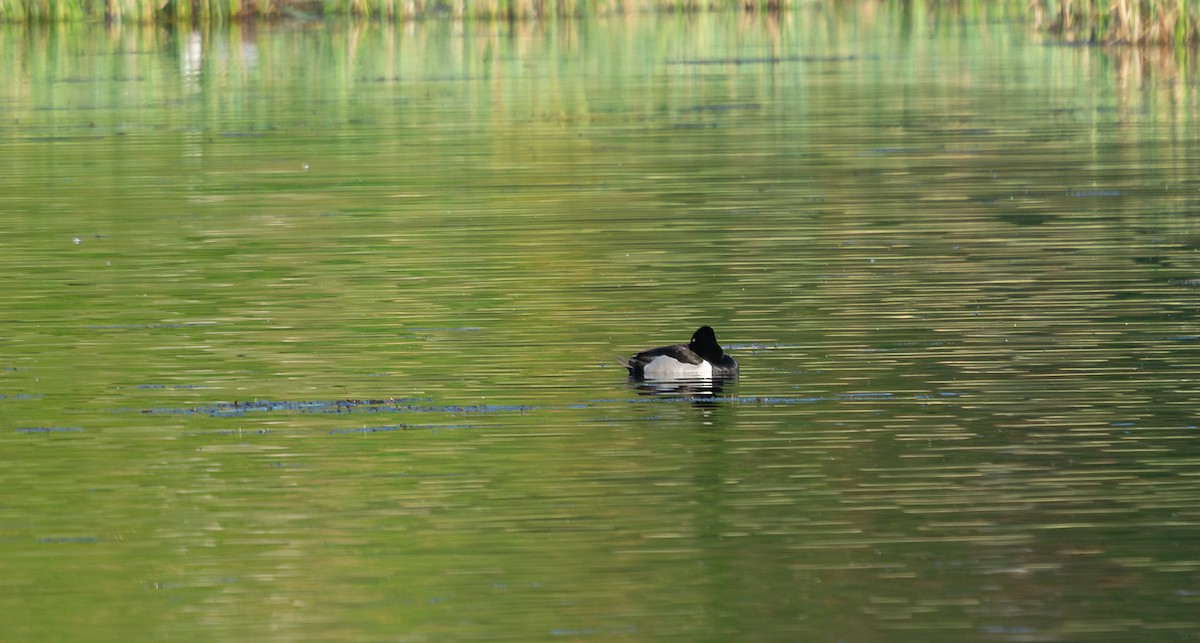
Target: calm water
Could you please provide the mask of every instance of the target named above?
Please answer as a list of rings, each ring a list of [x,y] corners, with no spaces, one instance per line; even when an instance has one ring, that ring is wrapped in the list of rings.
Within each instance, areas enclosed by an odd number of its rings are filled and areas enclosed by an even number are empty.
[[[555,25],[287,25],[200,33],[126,28],[0,29],[0,328],[0,638],[7,640],[424,640],[1171,641],[1200,639],[1200,144],[1197,77],[1163,56],[1046,44],[1000,19],[804,11],[787,20],[719,16],[640,18]],[[742,364],[742,380],[711,395],[661,394],[628,383],[616,357],[686,337],[708,323]]]

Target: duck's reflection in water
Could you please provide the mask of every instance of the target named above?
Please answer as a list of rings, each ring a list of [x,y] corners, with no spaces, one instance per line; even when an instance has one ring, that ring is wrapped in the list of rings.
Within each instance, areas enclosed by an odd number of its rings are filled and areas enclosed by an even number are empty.
[[[737,379],[726,379],[722,378],[710,379],[678,380],[637,380],[631,378],[630,382],[640,395],[670,398],[687,398],[699,403],[715,404],[720,402],[725,396],[726,388],[735,384]]]

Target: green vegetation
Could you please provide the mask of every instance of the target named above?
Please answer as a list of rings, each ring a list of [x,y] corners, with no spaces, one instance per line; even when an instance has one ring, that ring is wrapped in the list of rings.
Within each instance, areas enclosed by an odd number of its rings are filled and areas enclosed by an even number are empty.
[[[659,11],[701,11],[734,9],[759,10],[774,10],[791,5],[790,0],[0,0],[0,20],[47,22],[103,19],[131,21],[212,20],[216,21],[247,18],[313,18],[330,15],[343,15],[396,20],[444,17],[478,19],[529,19]]]
[[[1187,0],[1034,0],[1029,6],[1036,24],[1067,39],[1093,41],[1107,43],[1156,43],[1195,44],[1200,38],[1200,14],[1195,2]]]
[[[103,20],[130,22],[219,22],[246,19],[316,19],[329,16],[350,16],[382,20],[407,20],[437,18],[493,20],[498,19],[520,20],[665,11],[704,11],[737,10],[774,12],[815,5],[837,8],[835,0],[807,3],[792,0],[0,0],[0,20],[15,22],[58,22]],[[1033,26],[1073,42],[1195,45],[1200,39],[1200,0],[1009,0],[1002,4],[1024,14]],[[986,3],[952,0],[861,0],[861,3],[898,3],[915,12],[928,11],[979,12]]]

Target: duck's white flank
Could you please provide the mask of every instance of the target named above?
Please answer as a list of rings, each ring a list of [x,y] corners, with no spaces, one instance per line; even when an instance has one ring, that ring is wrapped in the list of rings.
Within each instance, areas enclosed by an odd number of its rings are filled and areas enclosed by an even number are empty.
[[[703,361],[698,365],[684,363],[665,355],[659,355],[643,367],[644,378],[651,379],[712,379],[712,364],[707,361]]]

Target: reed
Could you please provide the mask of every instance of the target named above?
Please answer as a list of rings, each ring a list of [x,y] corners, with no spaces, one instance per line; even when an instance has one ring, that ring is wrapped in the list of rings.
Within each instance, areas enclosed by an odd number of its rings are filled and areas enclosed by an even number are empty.
[[[1103,43],[1196,45],[1200,40],[1200,16],[1194,2],[1187,0],[1032,0],[1029,7],[1035,23],[1047,30],[1068,39]]]
[[[403,20],[448,17],[464,19],[531,19],[671,11],[749,10],[773,11],[789,7],[794,0],[0,0],[0,20],[34,22],[70,22],[102,19],[129,22],[167,22],[176,20],[223,21],[246,18],[345,16],[391,20]]]
[[[680,12],[733,10],[770,12],[790,9],[803,3],[798,0],[0,0],[0,20],[23,22],[67,22],[97,20],[132,22],[198,21],[216,23],[233,20],[283,17],[314,18],[325,16],[347,16],[383,20],[409,20],[445,17],[478,20],[521,20],[653,12]],[[1200,42],[1200,0],[1010,0],[1006,3],[1026,12],[1034,25],[1068,40],[1110,43],[1152,43],[1195,44]],[[917,11],[934,12],[977,7],[982,0],[928,0],[907,5]],[[839,0],[822,0],[829,5],[836,5]],[[886,0],[858,0],[861,4]]]

